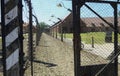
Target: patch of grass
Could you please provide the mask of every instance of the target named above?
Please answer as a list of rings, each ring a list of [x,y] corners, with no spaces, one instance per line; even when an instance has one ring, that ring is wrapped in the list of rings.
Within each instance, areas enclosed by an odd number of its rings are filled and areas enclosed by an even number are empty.
[[[87,44],[91,44],[92,42],[92,37],[94,41],[94,43],[99,44],[104,44],[105,42],[105,34],[107,33],[103,32],[89,32],[85,33],[81,33],[81,38],[82,42],[86,43]],[[66,38],[71,38],[72,39],[73,38],[73,34],[71,33],[66,33]],[[112,42],[114,42],[114,31],[112,34]],[[120,34],[118,34],[118,42],[120,42]],[[59,36],[62,36],[60,35],[62,34],[58,33]]]
[[[89,33],[81,33],[81,38],[82,42],[85,42],[87,44],[91,44],[93,42],[97,44],[100,44],[105,43],[105,33],[103,32],[91,32]]]
[[[27,34],[23,34],[24,38],[28,38],[28,34],[26,33]]]
[[[101,44],[105,43],[105,32],[89,32],[87,33],[81,33],[81,38],[82,42],[86,43],[87,44],[91,44],[92,42],[92,41],[96,44]],[[66,36],[66,38],[73,38],[73,34],[71,33],[67,33]],[[112,43],[114,40],[114,33],[112,33]],[[118,33],[118,40],[120,43],[120,35]]]
[[[120,43],[120,34],[118,34],[118,43]],[[114,42],[114,32],[112,35],[112,42]]]
[[[71,33],[66,33],[66,38],[73,38],[73,34]]]

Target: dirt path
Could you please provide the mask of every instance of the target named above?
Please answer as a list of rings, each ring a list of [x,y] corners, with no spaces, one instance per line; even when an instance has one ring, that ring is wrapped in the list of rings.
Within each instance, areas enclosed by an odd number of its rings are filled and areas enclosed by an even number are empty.
[[[35,53],[34,51],[35,56],[34,63],[34,76],[74,76],[74,69],[73,48],[71,46],[64,42],[61,42],[61,41],[54,38],[50,36],[45,34],[46,33],[43,33],[41,39],[39,43],[39,46],[37,47]],[[81,51],[81,65],[83,66],[87,65],[102,64],[108,62],[101,57],[96,55],[94,55],[94,54],[83,51]],[[27,74],[31,74],[30,73],[29,69],[27,72],[26,70],[26,75],[24,76],[28,76]]]
[[[61,42],[61,41],[43,33],[38,46],[36,47],[36,51],[34,53],[35,58],[33,64],[33,73],[34,75],[32,76],[74,76],[74,68],[73,49],[70,44],[72,43],[69,43],[69,45],[65,42]],[[81,51],[81,64],[82,66],[98,64],[103,64],[109,62],[104,59],[104,58],[86,51]],[[31,67],[30,67],[25,71],[25,75],[23,76],[31,76]]]
[[[64,43],[63,43],[60,41],[56,39],[54,39],[51,37],[43,33],[39,46],[36,48],[36,52],[33,54],[35,54],[34,65],[34,76],[74,76],[73,57],[72,48],[71,48]],[[31,73],[28,71],[26,71],[26,75],[24,76],[28,76],[27,74]]]

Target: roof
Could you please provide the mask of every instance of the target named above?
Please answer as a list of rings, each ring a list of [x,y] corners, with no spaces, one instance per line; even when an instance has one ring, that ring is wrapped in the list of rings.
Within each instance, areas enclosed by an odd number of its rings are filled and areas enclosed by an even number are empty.
[[[103,21],[103,20],[98,17],[91,17],[87,18],[80,18],[83,20],[81,21],[85,23],[87,27],[92,27],[90,26],[97,27],[105,27],[103,26],[108,27],[109,25],[108,24]],[[106,21],[112,24],[114,24],[114,17],[103,17]],[[118,19],[118,24],[120,27],[120,16]]]
[[[103,20],[98,17],[87,17],[85,18],[81,18],[80,22],[81,21],[82,21],[81,24],[82,26],[91,27],[109,27],[109,25],[103,21]],[[72,21],[73,17],[72,19],[72,13],[71,13],[67,16],[66,16],[64,20],[55,26],[72,26]],[[105,20],[109,23],[114,25],[114,17],[103,17],[104,21]],[[120,17],[118,17],[118,26],[120,26]]]

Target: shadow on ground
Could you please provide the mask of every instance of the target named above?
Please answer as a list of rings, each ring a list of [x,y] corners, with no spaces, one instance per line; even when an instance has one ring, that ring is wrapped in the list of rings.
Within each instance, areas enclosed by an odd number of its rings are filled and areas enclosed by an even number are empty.
[[[54,67],[58,65],[56,64],[45,62],[38,60],[33,60],[33,62],[40,63],[46,65],[46,67]]]

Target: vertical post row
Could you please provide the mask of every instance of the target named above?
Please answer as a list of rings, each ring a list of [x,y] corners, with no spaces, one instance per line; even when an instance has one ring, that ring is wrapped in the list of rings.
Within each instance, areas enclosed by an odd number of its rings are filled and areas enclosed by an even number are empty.
[[[117,13],[118,15],[117,10],[117,4],[115,4],[117,3],[113,4],[114,12],[114,28],[115,26],[114,33],[114,49],[115,57],[117,55],[118,51],[118,18]],[[115,68],[114,73],[115,71],[115,76],[118,76],[118,56],[117,56],[114,61],[114,66]]]
[[[117,8],[117,3],[111,3],[112,8],[113,6],[114,12],[114,55],[116,56],[118,53],[118,15],[117,11],[118,13]],[[114,70],[115,76],[118,76],[118,55],[114,60]]]
[[[63,29],[62,25],[60,26],[61,32],[61,40],[63,43]]]
[[[20,48],[22,48],[21,44],[22,30],[19,30],[22,28],[19,26],[22,26],[22,17],[19,16],[23,16],[19,14],[20,10],[22,13],[22,9],[20,9],[18,5],[19,5],[19,1],[21,0],[1,0],[2,5],[1,6],[2,11],[1,15],[2,19],[2,43],[3,59],[4,72],[3,75],[6,76],[20,76],[20,73],[19,73],[21,69],[19,68],[21,67],[19,61],[20,63],[20,58],[19,60],[21,53],[20,55],[20,50],[23,50]]]
[[[73,14],[72,12],[73,16],[73,39],[74,53],[74,71],[75,75],[74,73],[75,76],[80,76],[80,44],[81,46],[80,41],[80,8],[78,7],[78,3],[80,3],[76,0],[72,0],[72,6],[73,12],[72,10]]]
[[[25,56],[23,49],[23,38],[24,40],[23,33],[23,22],[22,18],[23,20],[22,15],[22,9],[23,5],[22,4],[22,0],[19,0],[18,6],[19,12],[18,11],[19,19],[19,28],[20,26],[19,33],[19,37],[20,45],[19,58],[20,69],[19,72],[20,76],[24,76],[24,71],[25,71],[23,67],[24,67],[24,62],[25,64],[24,59],[24,54]]]
[[[31,67],[31,76],[33,76],[33,38],[32,25],[32,9],[31,0],[28,0],[29,8],[29,50],[30,54],[28,55],[30,55]]]

